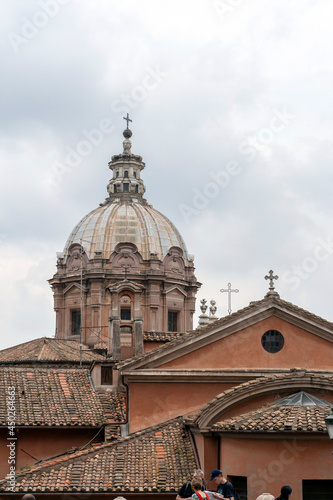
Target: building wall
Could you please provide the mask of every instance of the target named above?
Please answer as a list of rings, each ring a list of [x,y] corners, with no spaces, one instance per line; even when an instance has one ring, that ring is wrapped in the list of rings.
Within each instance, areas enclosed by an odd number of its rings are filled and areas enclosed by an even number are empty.
[[[181,415],[184,416],[189,413],[200,408],[217,395],[233,385],[229,383],[187,383],[183,382],[175,383],[142,383],[129,383],[129,431],[132,432],[163,422],[167,420]]]
[[[64,453],[72,448],[78,448],[83,446],[93,439],[99,429],[90,429],[66,428],[50,429],[37,427],[35,428],[23,428],[17,429],[17,437],[15,455],[15,463],[17,472],[23,466],[35,464],[37,461],[46,459]],[[0,438],[0,478],[5,477],[9,471],[7,440],[8,434],[7,429],[1,429]],[[101,433],[95,438],[93,442],[103,441],[104,433],[102,430]]]
[[[160,368],[205,369],[226,369],[230,368],[259,369],[288,369],[295,367],[314,369],[331,370],[333,365],[333,343],[297,327],[283,320],[273,316],[212,343],[160,366]],[[261,343],[262,335],[269,330],[278,330],[284,337],[284,347],[278,352],[273,354],[265,351]]]
[[[246,439],[239,436],[231,437],[221,437],[220,458],[220,467],[225,476],[247,476],[248,500],[255,500],[260,493],[267,492],[278,497],[282,485],[290,485],[293,490],[292,498],[299,500],[303,499],[302,484],[302,479],[332,479],[332,443],[327,435],[318,438],[308,439],[284,435],[280,435],[278,439],[272,439],[266,435],[259,439],[253,433],[251,438]],[[208,486],[214,488],[213,482]]]

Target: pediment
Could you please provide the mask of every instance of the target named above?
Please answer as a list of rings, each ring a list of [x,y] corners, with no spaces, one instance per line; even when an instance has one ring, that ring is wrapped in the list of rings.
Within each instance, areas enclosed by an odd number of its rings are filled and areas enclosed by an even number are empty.
[[[85,292],[87,291],[86,287],[81,287],[81,285],[75,282],[70,284],[63,290],[63,295],[65,295],[71,291],[71,292],[75,292],[78,290],[81,294],[81,289],[84,293]]]
[[[179,287],[175,285],[176,286],[173,286],[164,291],[165,296],[166,295],[171,294],[171,292],[175,292],[176,294],[181,295],[185,297],[187,297],[187,293],[182,289]]]
[[[113,283],[108,285],[107,288],[111,293],[119,293],[123,291],[130,291],[134,293],[142,293],[146,288],[142,285],[126,279],[119,282]]]
[[[276,374],[255,379],[237,386],[218,395],[199,410],[193,421],[201,430],[208,429],[216,422],[222,418],[229,410],[245,404],[268,395],[278,395],[286,393],[289,396],[284,400],[288,400],[290,406],[290,394],[296,396],[295,392],[305,390],[311,392],[317,391],[324,393],[332,393],[332,377],[331,373],[299,371],[280,374]],[[284,398],[275,400],[274,404],[277,406],[283,403]],[[321,404],[330,406],[328,402],[322,400]],[[317,401],[320,401],[320,399],[311,397]],[[315,405],[312,402],[310,407]]]
[[[260,301],[250,303],[248,307],[220,319],[209,325],[199,328],[177,340],[151,351],[132,361],[125,361],[119,365],[120,371],[125,372],[157,368],[164,369],[192,369],[189,362],[190,355],[194,359],[199,352],[203,353],[208,364],[217,348],[223,349],[222,340],[227,348],[224,356],[221,351],[221,367],[213,366],[212,369],[222,369],[229,361],[228,357],[238,355],[241,364],[243,362],[242,355],[237,352],[241,346],[250,364],[253,347],[249,332],[253,335],[258,329],[270,324],[271,320],[277,322],[289,331],[305,336],[307,344],[303,344],[303,338],[296,339],[293,346],[295,358],[289,362],[291,366],[304,366],[297,364],[303,359],[298,355],[303,351],[304,359],[311,359],[312,354],[311,349],[316,349],[316,342],[323,347],[328,347],[327,351],[333,360],[333,324],[315,315],[279,298],[268,297]],[[269,362],[274,363],[277,358],[271,357]],[[256,355],[260,362],[261,351]],[[209,369],[203,364],[202,368]],[[301,344],[302,349],[298,349]]]

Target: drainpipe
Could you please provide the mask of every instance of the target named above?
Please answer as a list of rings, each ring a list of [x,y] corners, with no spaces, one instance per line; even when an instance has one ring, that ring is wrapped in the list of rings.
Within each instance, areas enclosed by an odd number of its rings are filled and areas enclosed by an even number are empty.
[[[221,439],[220,435],[218,435],[217,452],[218,456],[217,457],[217,467],[220,471],[221,469],[220,457],[221,445]]]

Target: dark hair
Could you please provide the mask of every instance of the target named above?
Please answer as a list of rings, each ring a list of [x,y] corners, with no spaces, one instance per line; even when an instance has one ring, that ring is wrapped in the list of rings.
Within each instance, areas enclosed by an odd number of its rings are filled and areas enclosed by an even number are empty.
[[[286,485],[281,487],[281,492],[280,496],[275,500],[288,500],[288,495],[292,493],[292,488],[290,486]]]

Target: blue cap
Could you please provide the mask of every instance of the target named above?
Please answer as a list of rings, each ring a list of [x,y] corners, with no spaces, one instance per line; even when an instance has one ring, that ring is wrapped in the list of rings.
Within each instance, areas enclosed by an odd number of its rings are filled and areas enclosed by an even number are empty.
[[[211,476],[210,481],[211,481],[216,477],[220,475],[222,475],[222,474],[221,470],[217,469],[215,469],[211,472]]]

